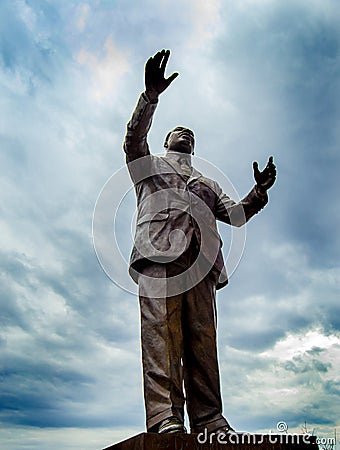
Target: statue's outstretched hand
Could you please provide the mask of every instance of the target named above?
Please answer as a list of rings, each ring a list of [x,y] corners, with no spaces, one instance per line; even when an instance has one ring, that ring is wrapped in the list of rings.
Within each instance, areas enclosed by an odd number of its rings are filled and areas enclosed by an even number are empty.
[[[262,194],[265,194],[266,191],[272,187],[276,179],[276,167],[273,162],[273,158],[271,155],[264,170],[260,171],[258,167],[258,163],[256,162],[253,163],[254,176],[257,186],[258,191]]]
[[[166,79],[164,75],[166,66],[170,55],[170,50],[162,50],[157,52],[154,56],[149,58],[145,66],[145,92],[149,100],[153,101],[157,100],[159,95],[164,91],[179,74],[176,72],[167,78]]]

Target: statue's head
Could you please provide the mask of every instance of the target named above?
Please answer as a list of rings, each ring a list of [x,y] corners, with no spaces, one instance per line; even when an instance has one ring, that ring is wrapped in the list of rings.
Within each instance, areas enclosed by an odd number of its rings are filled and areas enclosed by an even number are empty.
[[[178,126],[168,133],[165,139],[164,146],[167,151],[173,151],[180,152],[188,154],[194,154],[194,147],[195,143],[194,134],[191,130],[185,127]]]

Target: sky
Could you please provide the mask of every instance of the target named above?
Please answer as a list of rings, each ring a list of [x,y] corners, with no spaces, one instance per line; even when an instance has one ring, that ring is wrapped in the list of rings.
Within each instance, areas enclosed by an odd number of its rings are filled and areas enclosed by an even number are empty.
[[[263,167],[272,154],[278,170],[277,181],[269,193],[269,204],[247,224],[245,246],[227,287],[218,292],[218,344],[224,412],[234,429],[252,432],[276,432],[276,423],[284,420],[290,432],[299,432],[304,423],[319,436],[340,435],[340,309],[339,225],[340,63],[340,3],[336,0],[88,0],[2,0],[0,4],[0,94],[1,116],[0,191],[1,280],[0,349],[0,447],[9,450],[45,449],[88,450],[103,448],[146,430],[142,389],[138,298],[135,286],[121,281],[131,249],[135,200],[124,162],[122,143],[128,121],[143,87],[144,65],[149,56],[163,48],[172,50],[166,73],[178,71],[180,75],[160,98],[148,140],[152,153],[162,153],[165,134],[176,125],[186,125],[195,131],[197,163],[208,161],[222,175],[222,186],[228,195],[233,188],[241,198],[253,187],[252,161]],[[122,257],[113,282],[100,265],[93,245],[92,220],[98,196],[109,179],[112,209],[117,208],[115,235]],[[233,236],[227,225],[220,226],[226,260]]]

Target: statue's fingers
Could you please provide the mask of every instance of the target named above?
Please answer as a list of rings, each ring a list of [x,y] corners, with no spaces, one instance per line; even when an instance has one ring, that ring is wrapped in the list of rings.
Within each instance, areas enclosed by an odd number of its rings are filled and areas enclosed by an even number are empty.
[[[157,70],[157,69],[159,66],[159,64],[155,58],[155,56],[150,58],[149,58],[147,62],[145,67],[145,71],[148,76],[153,76]]]
[[[170,54],[170,50],[166,50],[163,56],[162,55],[162,59],[160,64],[160,68],[164,73]]]
[[[170,83],[180,74],[176,72],[173,73],[173,74],[166,79],[168,85],[170,85]]]
[[[276,172],[276,168],[275,164],[271,163],[273,164],[268,163],[265,169],[265,171],[269,173]]]
[[[165,54],[165,50],[163,49],[155,54],[153,58],[154,60],[155,66],[159,68],[161,64],[163,58]]]
[[[272,165],[269,170],[268,172],[270,177],[271,176],[275,178],[276,176],[276,169],[275,165]]]
[[[276,169],[276,166],[274,162],[273,163],[273,158],[272,155],[269,159],[268,164],[271,168]]]
[[[276,166],[274,164],[270,164],[268,163],[264,170],[264,172],[269,174],[274,173],[276,173]]]
[[[259,167],[258,169],[258,164],[255,160],[253,163],[253,168],[255,176],[256,175],[260,174]]]
[[[147,61],[145,65],[145,67],[146,69],[150,69],[153,63],[153,57],[150,57]]]

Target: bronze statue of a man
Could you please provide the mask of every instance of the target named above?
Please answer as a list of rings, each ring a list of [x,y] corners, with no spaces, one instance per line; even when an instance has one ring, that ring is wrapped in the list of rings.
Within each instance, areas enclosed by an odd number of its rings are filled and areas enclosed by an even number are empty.
[[[236,202],[227,196],[216,182],[206,177],[192,167],[191,161],[195,142],[193,132],[186,127],[177,127],[168,134],[165,141],[166,154],[162,157],[150,154],[147,137],[159,96],[179,74],[174,72],[169,78],[165,78],[165,69],[171,52],[162,50],[148,60],[145,67],[145,92],[141,94],[134,112],[127,126],[124,148],[129,171],[135,186],[137,201],[137,215],[136,230],[129,271],[134,280],[138,283],[141,317],[142,358],[147,431],[162,433],[186,432],[184,425],[184,408],[185,400],[191,432],[225,433],[233,430],[222,414],[222,407],[216,341],[216,317],[215,300],[216,290],[228,283],[221,250],[221,240],[217,230],[216,219],[234,226],[242,226],[268,203],[267,190],[275,183],[276,169],[271,156],[263,172],[259,171],[257,163],[253,165],[256,184],[242,201]]]

